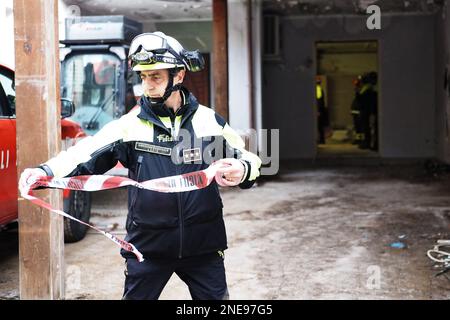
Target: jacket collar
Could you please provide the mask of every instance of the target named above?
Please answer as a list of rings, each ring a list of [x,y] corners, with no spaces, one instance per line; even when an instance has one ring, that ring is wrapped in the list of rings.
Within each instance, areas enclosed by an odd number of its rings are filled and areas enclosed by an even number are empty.
[[[182,105],[175,114],[172,109],[167,107],[164,103],[152,101],[150,98],[143,95],[140,100],[141,110],[137,117],[151,122],[165,129],[167,129],[158,117],[169,117],[172,119],[179,115],[182,115],[182,125],[188,117],[196,111],[199,105],[197,100],[194,95],[189,92],[186,88],[182,87],[183,88],[179,91],[182,97]]]

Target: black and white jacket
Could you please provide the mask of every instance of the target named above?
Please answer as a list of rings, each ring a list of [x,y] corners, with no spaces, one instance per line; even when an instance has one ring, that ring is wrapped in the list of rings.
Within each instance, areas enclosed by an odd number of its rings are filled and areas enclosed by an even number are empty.
[[[129,178],[140,181],[182,174],[205,169],[214,160],[230,157],[240,159],[245,169],[245,175],[239,186],[243,188],[250,188],[258,176],[261,162],[258,156],[245,150],[243,140],[223,119],[211,109],[199,104],[193,95],[184,89],[180,93],[183,99],[183,104],[176,114],[161,104],[152,104],[148,98],[142,96],[140,107],[104,126],[96,135],[85,138],[66,151],[62,152],[41,166],[49,173],[57,177],[64,177],[91,174],[102,174],[115,166],[118,161],[129,170]],[[222,211],[222,203],[217,184],[214,182],[206,188],[190,192],[174,193],[162,193],[130,187],[128,191],[127,241],[133,243],[146,258],[154,257],[179,258],[213,252],[227,248],[226,234]],[[122,256],[133,258],[134,255],[122,250]]]

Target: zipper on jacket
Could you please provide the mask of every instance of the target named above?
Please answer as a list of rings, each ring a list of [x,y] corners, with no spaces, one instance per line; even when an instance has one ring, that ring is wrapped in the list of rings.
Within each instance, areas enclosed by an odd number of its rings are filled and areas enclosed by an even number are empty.
[[[177,112],[176,112],[172,118],[172,114],[170,117],[171,123],[171,135],[174,141],[177,141],[176,131],[175,127],[175,123]]]
[[[183,253],[183,241],[184,227],[182,210],[181,205],[181,193],[177,193],[177,204],[179,221],[180,231],[179,251],[179,255],[178,256],[180,260],[183,256],[182,251]],[[173,117],[172,116],[170,117],[171,121],[171,134],[174,141],[177,141],[177,138],[175,128],[175,122],[177,114],[180,109],[178,109],[175,113]],[[178,165],[176,164],[175,163],[176,175],[179,175]]]
[[[181,194],[179,191],[177,194],[177,203],[179,220],[180,230],[180,243],[179,254],[179,258],[180,260],[183,256],[182,257],[183,243],[183,231],[184,227],[182,210],[181,205]],[[180,174],[179,173],[178,167],[176,167],[176,175]]]
[[[178,193],[176,194],[177,198],[177,204],[179,223],[180,230],[179,251],[178,257],[180,260],[183,256],[182,252],[183,250],[183,231],[184,227],[182,211],[181,206],[181,195],[182,194]],[[175,130],[175,122],[177,114],[179,109],[175,112],[173,116],[172,115],[170,116],[171,124],[171,135],[173,139],[173,141],[177,141],[176,131]],[[176,175],[179,175],[178,165],[176,163],[175,165]]]
[[[139,155],[137,161],[137,168],[136,181],[139,182],[139,177],[142,164],[143,160],[143,156],[141,155]],[[137,199],[138,194],[140,189],[138,187],[135,194],[135,195],[132,200],[130,207],[130,213],[132,216],[132,212],[134,208],[135,203]],[[134,221],[131,222],[134,223]]]
[[[177,138],[175,126],[176,118],[178,114],[178,113],[181,109],[181,107],[173,114],[173,118],[171,114],[170,116],[171,124],[171,134],[174,141],[177,141]],[[180,128],[178,129],[181,129],[181,125],[183,124],[185,118],[185,114],[184,116],[183,114],[180,123]]]
[[[176,122],[172,121],[171,132],[172,137],[174,141],[177,141],[177,138],[175,132],[175,123]]]

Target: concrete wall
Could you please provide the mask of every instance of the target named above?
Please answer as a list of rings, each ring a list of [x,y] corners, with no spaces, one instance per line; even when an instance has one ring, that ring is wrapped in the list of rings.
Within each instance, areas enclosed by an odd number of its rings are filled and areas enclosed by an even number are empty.
[[[446,10],[437,16],[435,28],[436,28],[436,56],[435,60],[436,64],[436,87],[435,89],[437,102],[436,123],[437,147],[437,157],[439,160],[450,164],[450,82],[450,44],[449,40],[450,32],[450,8],[448,5]],[[447,87],[445,87],[445,71],[447,68]]]
[[[381,30],[367,30],[365,16],[341,16],[285,17],[280,19],[282,47],[281,62],[265,62],[263,68],[263,97],[264,127],[269,128],[280,128],[280,151],[282,159],[305,158],[312,158],[316,155],[315,132],[315,119],[312,106],[314,102],[315,42],[324,41],[378,40],[379,48],[379,88],[380,156],[388,158],[423,158],[434,157],[436,153],[435,130],[436,103],[435,94],[435,15],[382,15]]]
[[[262,129],[262,85],[261,81],[262,75],[262,56],[261,52],[262,42],[262,2],[258,0],[252,0],[252,29],[253,61],[253,87],[254,109],[255,129],[259,130]]]
[[[262,2],[258,0],[228,0],[227,8],[228,12],[228,74],[229,78],[228,82],[229,92],[229,122],[232,127],[239,130],[254,129],[261,129],[262,123],[261,63],[261,22]]]
[[[250,44],[249,39],[248,16],[247,1],[243,0],[228,0],[227,11],[228,9],[228,73],[229,79],[228,84],[229,92],[228,96],[229,100],[229,122],[232,127],[236,129],[247,129],[251,127],[251,90],[250,92],[251,79],[250,74],[251,70],[249,60],[249,48]]]

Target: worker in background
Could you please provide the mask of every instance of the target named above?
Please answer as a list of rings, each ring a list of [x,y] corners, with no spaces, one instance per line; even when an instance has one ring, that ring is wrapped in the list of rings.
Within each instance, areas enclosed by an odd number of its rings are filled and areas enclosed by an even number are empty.
[[[362,86],[361,81],[361,74],[355,79],[353,80],[354,92],[354,96],[351,107],[351,113],[353,120],[353,125],[354,133],[353,144],[361,145],[363,139],[363,135],[361,121],[360,91]]]
[[[364,138],[360,146],[361,149],[370,149],[376,151],[378,150],[378,134],[377,125],[378,121],[377,116],[377,93],[376,89],[377,79],[377,72],[369,72],[371,73],[364,74],[362,78],[362,87],[360,91],[360,109],[362,130],[364,135]]]
[[[326,106],[325,99],[325,92],[322,86],[322,81],[318,75],[316,78],[316,100],[317,114],[318,124],[319,140],[318,144],[325,144],[325,140],[327,132],[329,129],[329,121],[328,110]]]

